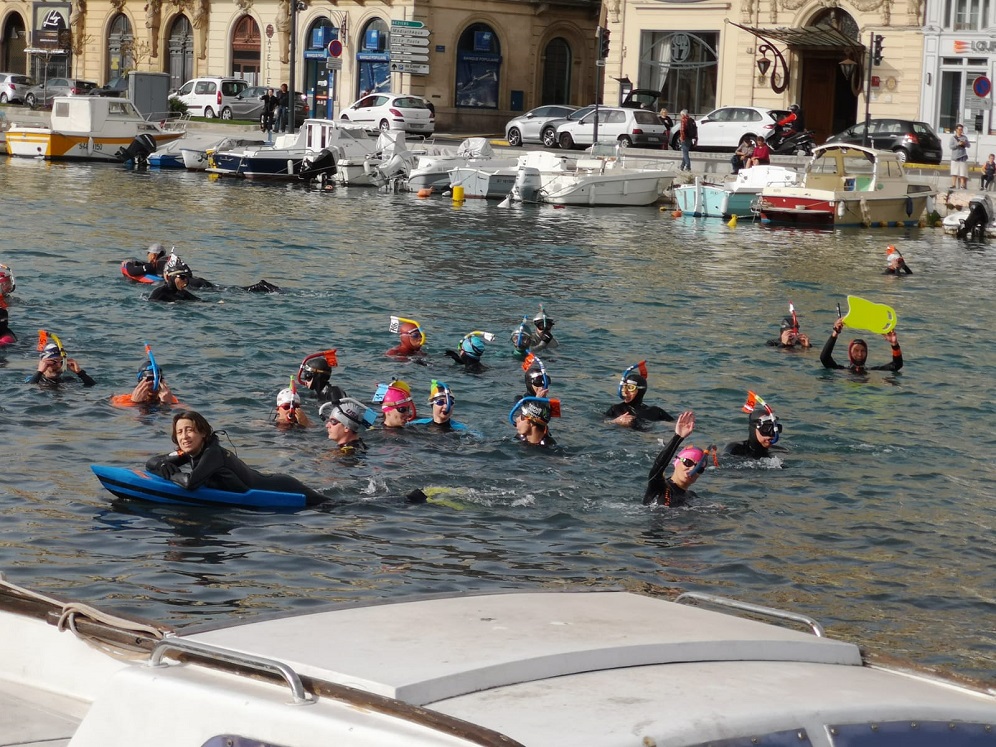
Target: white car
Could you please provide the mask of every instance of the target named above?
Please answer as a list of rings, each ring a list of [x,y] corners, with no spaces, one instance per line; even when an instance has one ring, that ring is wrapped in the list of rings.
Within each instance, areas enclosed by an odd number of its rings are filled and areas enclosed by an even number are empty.
[[[707,149],[722,149],[735,150],[745,139],[756,143],[756,138],[760,136],[767,138],[773,133],[776,122],[788,115],[788,111],[763,108],[730,106],[716,109],[696,121],[698,134],[696,148],[700,150]],[[673,147],[677,150],[678,122],[676,117],[673,133]]]
[[[598,143],[616,143],[625,147],[630,145],[647,148],[662,148],[666,143],[667,133],[666,128],[657,113],[640,109],[616,107],[599,107],[578,120],[568,121],[558,126],[556,132],[556,138],[561,148],[566,149],[593,144],[596,116],[598,120]]]
[[[241,103],[237,96],[249,86],[245,80],[234,78],[220,78],[208,77],[195,79],[185,82],[178,91],[170,96],[179,100],[186,104],[190,115],[208,118],[219,117],[226,120],[232,120]]]
[[[397,130],[412,134],[428,136],[434,133],[434,112],[426,100],[418,96],[386,93],[375,93],[363,97],[341,111],[340,119],[356,123],[370,129],[377,129],[382,131]]]

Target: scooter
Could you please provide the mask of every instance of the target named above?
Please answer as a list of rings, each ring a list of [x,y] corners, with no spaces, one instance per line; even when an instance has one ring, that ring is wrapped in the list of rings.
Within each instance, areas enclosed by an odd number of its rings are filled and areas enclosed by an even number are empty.
[[[774,132],[765,140],[773,156],[774,155],[794,155],[801,151],[807,155],[812,155],[812,150],[815,145],[815,133],[810,130],[796,131],[788,126],[776,126]]]

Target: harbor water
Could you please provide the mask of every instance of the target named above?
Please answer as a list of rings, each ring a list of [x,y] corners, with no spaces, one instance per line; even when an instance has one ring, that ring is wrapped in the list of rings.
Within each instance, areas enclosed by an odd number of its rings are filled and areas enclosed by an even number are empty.
[[[654,595],[698,590],[809,614],[836,636],[933,667],[995,681],[993,524],[994,462],[996,250],[929,230],[801,231],[672,216],[669,210],[509,207],[352,188],[323,193],[177,173],[10,159],[0,164],[0,208],[4,217],[0,261],[13,267],[18,283],[9,312],[19,344],[0,350],[0,428],[5,449],[0,484],[0,569],[17,584],[178,625],[233,620],[334,602],[380,600],[415,594],[575,588],[624,588]],[[170,451],[169,413],[114,408],[109,397],[132,389],[148,341],[181,403],[204,413],[248,463],[264,471],[290,473],[330,496],[326,505],[295,512],[195,509],[117,500],[100,487],[88,465],[142,466],[149,455]],[[364,400],[393,376],[410,382],[423,416],[431,378],[446,380],[456,395],[455,418],[471,427],[468,435],[369,431],[367,455],[350,462],[334,457],[321,425],[291,433],[272,425],[274,399],[306,354],[328,348],[339,350],[333,381]],[[647,470],[673,428],[664,422],[642,432],[607,425],[602,414],[616,399],[620,371],[643,358],[649,369],[648,403],[697,414],[690,442],[703,446],[747,438],[747,416],[740,410],[749,389],[762,395],[784,422],[780,458],[747,464],[724,458],[699,479],[691,508],[642,507]],[[858,377],[820,367],[819,352],[848,293],[894,306],[906,364],[902,371]],[[563,415],[551,424],[558,448],[540,451],[517,443],[506,416],[524,388],[522,369],[511,353],[510,331],[544,304],[561,346],[544,356]],[[175,247],[198,275],[229,287],[200,293],[206,304],[149,303],[149,288],[123,279],[118,266],[156,240]],[[98,384],[49,393],[24,382],[35,371],[37,330],[53,330]],[[428,367],[399,363],[383,355],[397,340],[388,330],[390,315],[416,318],[427,332]],[[494,332],[482,375],[467,375],[442,354],[473,329]],[[766,347],[792,301],[815,347],[802,353]],[[850,336],[866,337],[872,365],[890,360],[889,345],[879,336],[845,330],[836,354],[843,361]],[[915,274],[900,279],[882,274],[887,243],[898,245]],[[411,506],[398,497],[417,487],[442,488],[446,503]],[[263,278],[283,288],[279,295],[250,294],[237,289]]]

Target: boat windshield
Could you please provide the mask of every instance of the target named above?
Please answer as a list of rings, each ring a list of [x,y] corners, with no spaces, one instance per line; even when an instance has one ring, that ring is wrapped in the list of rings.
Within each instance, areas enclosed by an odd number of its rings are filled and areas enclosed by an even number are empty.
[[[140,116],[130,101],[122,100],[110,100],[108,107],[109,116],[116,117],[125,117],[132,118]]]
[[[871,175],[874,171],[874,160],[872,156],[863,152],[856,152],[852,151],[843,157],[844,173],[852,175]]]

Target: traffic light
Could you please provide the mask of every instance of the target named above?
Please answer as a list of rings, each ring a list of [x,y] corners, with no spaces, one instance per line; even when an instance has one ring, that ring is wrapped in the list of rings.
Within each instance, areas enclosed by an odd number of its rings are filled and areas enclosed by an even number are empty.
[[[884,37],[879,34],[874,34],[873,37],[872,60],[874,65],[881,65],[883,58],[883,45]]]
[[[610,32],[608,28],[603,27],[599,27],[598,32],[599,54],[599,59],[606,59],[609,55]]]

